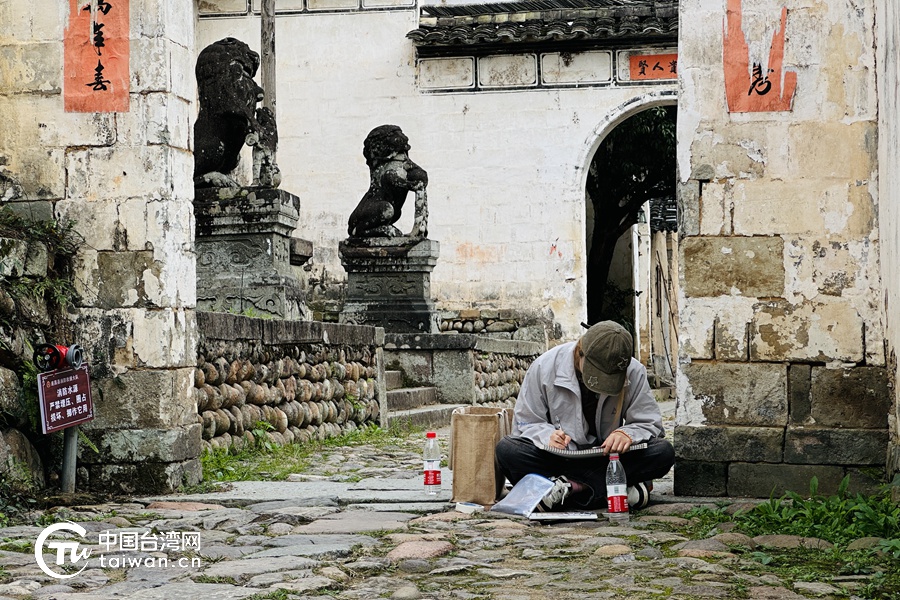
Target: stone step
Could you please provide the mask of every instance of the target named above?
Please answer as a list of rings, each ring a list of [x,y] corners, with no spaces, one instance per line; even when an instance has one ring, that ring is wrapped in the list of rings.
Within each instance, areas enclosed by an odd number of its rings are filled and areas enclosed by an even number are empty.
[[[388,391],[399,389],[403,387],[403,375],[401,371],[395,370],[385,370],[385,384]]]
[[[398,424],[421,428],[436,429],[449,426],[451,417],[452,411],[457,408],[465,405],[458,405],[436,404],[407,410],[389,411],[388,418],[388,425]]]
[[[387,407],[389,412],[412,409],[438,403],[436,387],[420,387],[418,388],[406,388],[394,389],[387,392]]]

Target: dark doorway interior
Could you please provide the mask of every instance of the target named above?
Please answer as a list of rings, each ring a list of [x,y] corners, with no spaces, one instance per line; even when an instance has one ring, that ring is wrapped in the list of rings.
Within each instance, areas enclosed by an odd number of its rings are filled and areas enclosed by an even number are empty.
[[[621,236],[641,219],[650,218],[643,210],[644,204],[654,199],[674,198],[676,178],[675,156],[677,111],[675,106],[660,106],[645,110],[621,122],[603,141],[592,159],[586,183],[588,260],[587,267],[587,315],[589,325],[607,319],[618,321],[635,333],[640,325],[635,322],[633,304],[635,287],[625,289],[608,279],[617,243]]]

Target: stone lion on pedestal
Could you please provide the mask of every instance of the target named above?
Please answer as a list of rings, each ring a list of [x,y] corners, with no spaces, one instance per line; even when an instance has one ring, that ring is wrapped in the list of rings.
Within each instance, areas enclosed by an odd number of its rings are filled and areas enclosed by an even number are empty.
[[[239,187],[230,174],[238,165],[243,145],[258,146],[254,159],[254,185],[276,187],[281,178],[274,160],[277,131],[273,114],[255,106],[264,99],[264,91],[253,79],[260,65],[260,56],[245,43],[234,38],[225,38],[205,47],[197,59],[196,72],[199,100],[199,114],[194,126],[195,161],[194,182],[196,187]]]
[[[410,190],[416,193],[414,225],[408,237],[417,238],[427,238],[427,200],[425,190],[428,182],[427,173],[407,156],[410,147],[406,136],[397,125],[382,125],[372,130],[365,139],[363,153],[370,170],[370,187],[349,218],[348,233],[351,238],[402,237],[401,231],[394,225],[400,218],[403,205]]]

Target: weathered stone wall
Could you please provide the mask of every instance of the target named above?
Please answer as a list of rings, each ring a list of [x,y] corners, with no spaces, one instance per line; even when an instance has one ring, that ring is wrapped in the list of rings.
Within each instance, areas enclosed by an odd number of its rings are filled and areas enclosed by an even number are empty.
[[[482,405],[494,403],[499,403],[510,407],[514,406],[526,371],[534,360],[533,356],[525,357],[492,352],[476,356],[474,363],[475,371],[475,404]]]
[[[96,420],[88,426],[104,447],[118,447],[137,439],[144,452],[109,459],[122,462],[90,466],[90,485],[99,489],[165,491],[199,478],[199,428],[195,428],[189,394],[196,354],[195,296],[190,135],[191,103],[195,95],[193,73],[195,6],[194,0],[130,0],[130,107],[126,113],[65,113],[63,101],[63,33],[68,17],[70,2],[56,2],[38,7],[9,0],[0,3],[0,154],[7,157],[10,170],[19,175],[25,194],[23,207],[39,219],[57,216],[73,220],[85,240],[76,257],[75,282],[80,299],[73,314],[75,325],[74,340],[85,346],[93,377]],[[191,440],[184,449],[168,445],[170,435]]]
[[[894,408],[892,412],[892,441],[888,464],[892,474],[900,470],[900,393],[897,358],[900,348],[900,117],[900,28],[900,5],[892,0],[879,0],[876,4],[876,28],[878,55],[876,59],[879,102],[879,225],[881,233],[881,259],[885,310],[887,315],[886,330],[889,375],[893,384]]]
[[[384,355],[389,368],[401,370],[410,384],[436,387],[439,401],[445,404],[475,404],[497,406],[513,406],[526,370],[537,356],[545,350],[545,346],[535,342],[499,339],[473,334],[390,334],[385,335]]]
[[[786,489],[807,490],[810,477],[816,474],[825,491],[850,472],[857,487],[872,482],[859,467],[884,467],[891,397],[885,365],[882,285],[879,267],[877,116],[874,43],[875,1],[856,2],[853,8],[841,1],[729,0],[728,5],[742,11],[750,63],[770,64],[773,34],[780,26],[782,5],[787,7],[784,65],[799,81],[790,111],[728,112],[723,54],[726,2],[682,1],[680,22],[692,24],[680,31],[679,165],[681,224],[680,360],[678,381],[676,493],[763,496]]]
[[[380,423],[384,376],[380,358],[384,333],[380,328],[310,322],[263,320],[228,314],[199,312],[200,343],[192,393],[197,405],[196,419],[202,428],[203,449],[239,448],[257,443],[257,437],[279,445],[320,440],[352,432],[367,425]]]
[[[624,119],[623,104],[662,90],[674,92],[674,82],[621,84],[608,80],[596,87],[562,85],[510,92],[502,87],[477,91],[434,92],[427,85],[460,75],[453,61],[432,60],[419,71],[414,48],[406,34],[417,27],[418,8],[406,0],[390,0],[376,3],[361,2],[358,9],[344,2],[315,2],[316,10],[277,16],[279,161],[284,177],[282,186],[302,198],[300,224],[296,235],[314,242],[314,256],[308,267],[310,308],[318,315],[322,304],[339,305],[346,276],[338,260],[338,242],[346,238],[348,217],[368,187],[368,171],[362,155],[362,141],[373,127],[387,123],[399,125],[410,139],[410,157],[428,172],[429,237],[441,243],[441,255],[430,279],[438,310],[481,308],[527,312],[542,309],[560,328],[549,330],[556,339],[571,339],[580,334],[585,315],[585,173],[610,115]],[[209,0],[202,3],[196,51],[223,37],[234,36],[259,49],[259,19],[248,14],[242,0]],[[617,53],[574,53],[581,72],[612,72]],[[406,233],[412,226],[411,199],[398,226]],[[515,61],[505,63],[511,80],[523,74]],[[296,10],[303,3],[278,1],[278,10]]]

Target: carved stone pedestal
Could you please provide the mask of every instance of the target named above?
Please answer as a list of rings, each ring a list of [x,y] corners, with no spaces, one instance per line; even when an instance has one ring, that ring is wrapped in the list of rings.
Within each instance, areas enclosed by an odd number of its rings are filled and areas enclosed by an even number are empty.
[[[225,311],[243,314],[262,313],[285,319],[302,319],[306,311],[304,293],[290,266],[304,263],[311,254],[311,243],[290,238],[299,218],[300,198],[283,190],[258,188],[202,188],[195,191],[196,246],[197,258],[197,307],[201,310]]]
[[[433,240],[407,237],[388,238],[352,238],[339,243],[340,260],[348,275],[347,297],[339,322],[382,327],[388,332],[403,333],[435,333],[439,331],[437,314],[431,297],[430,276],[439,255],[439,243]]]

